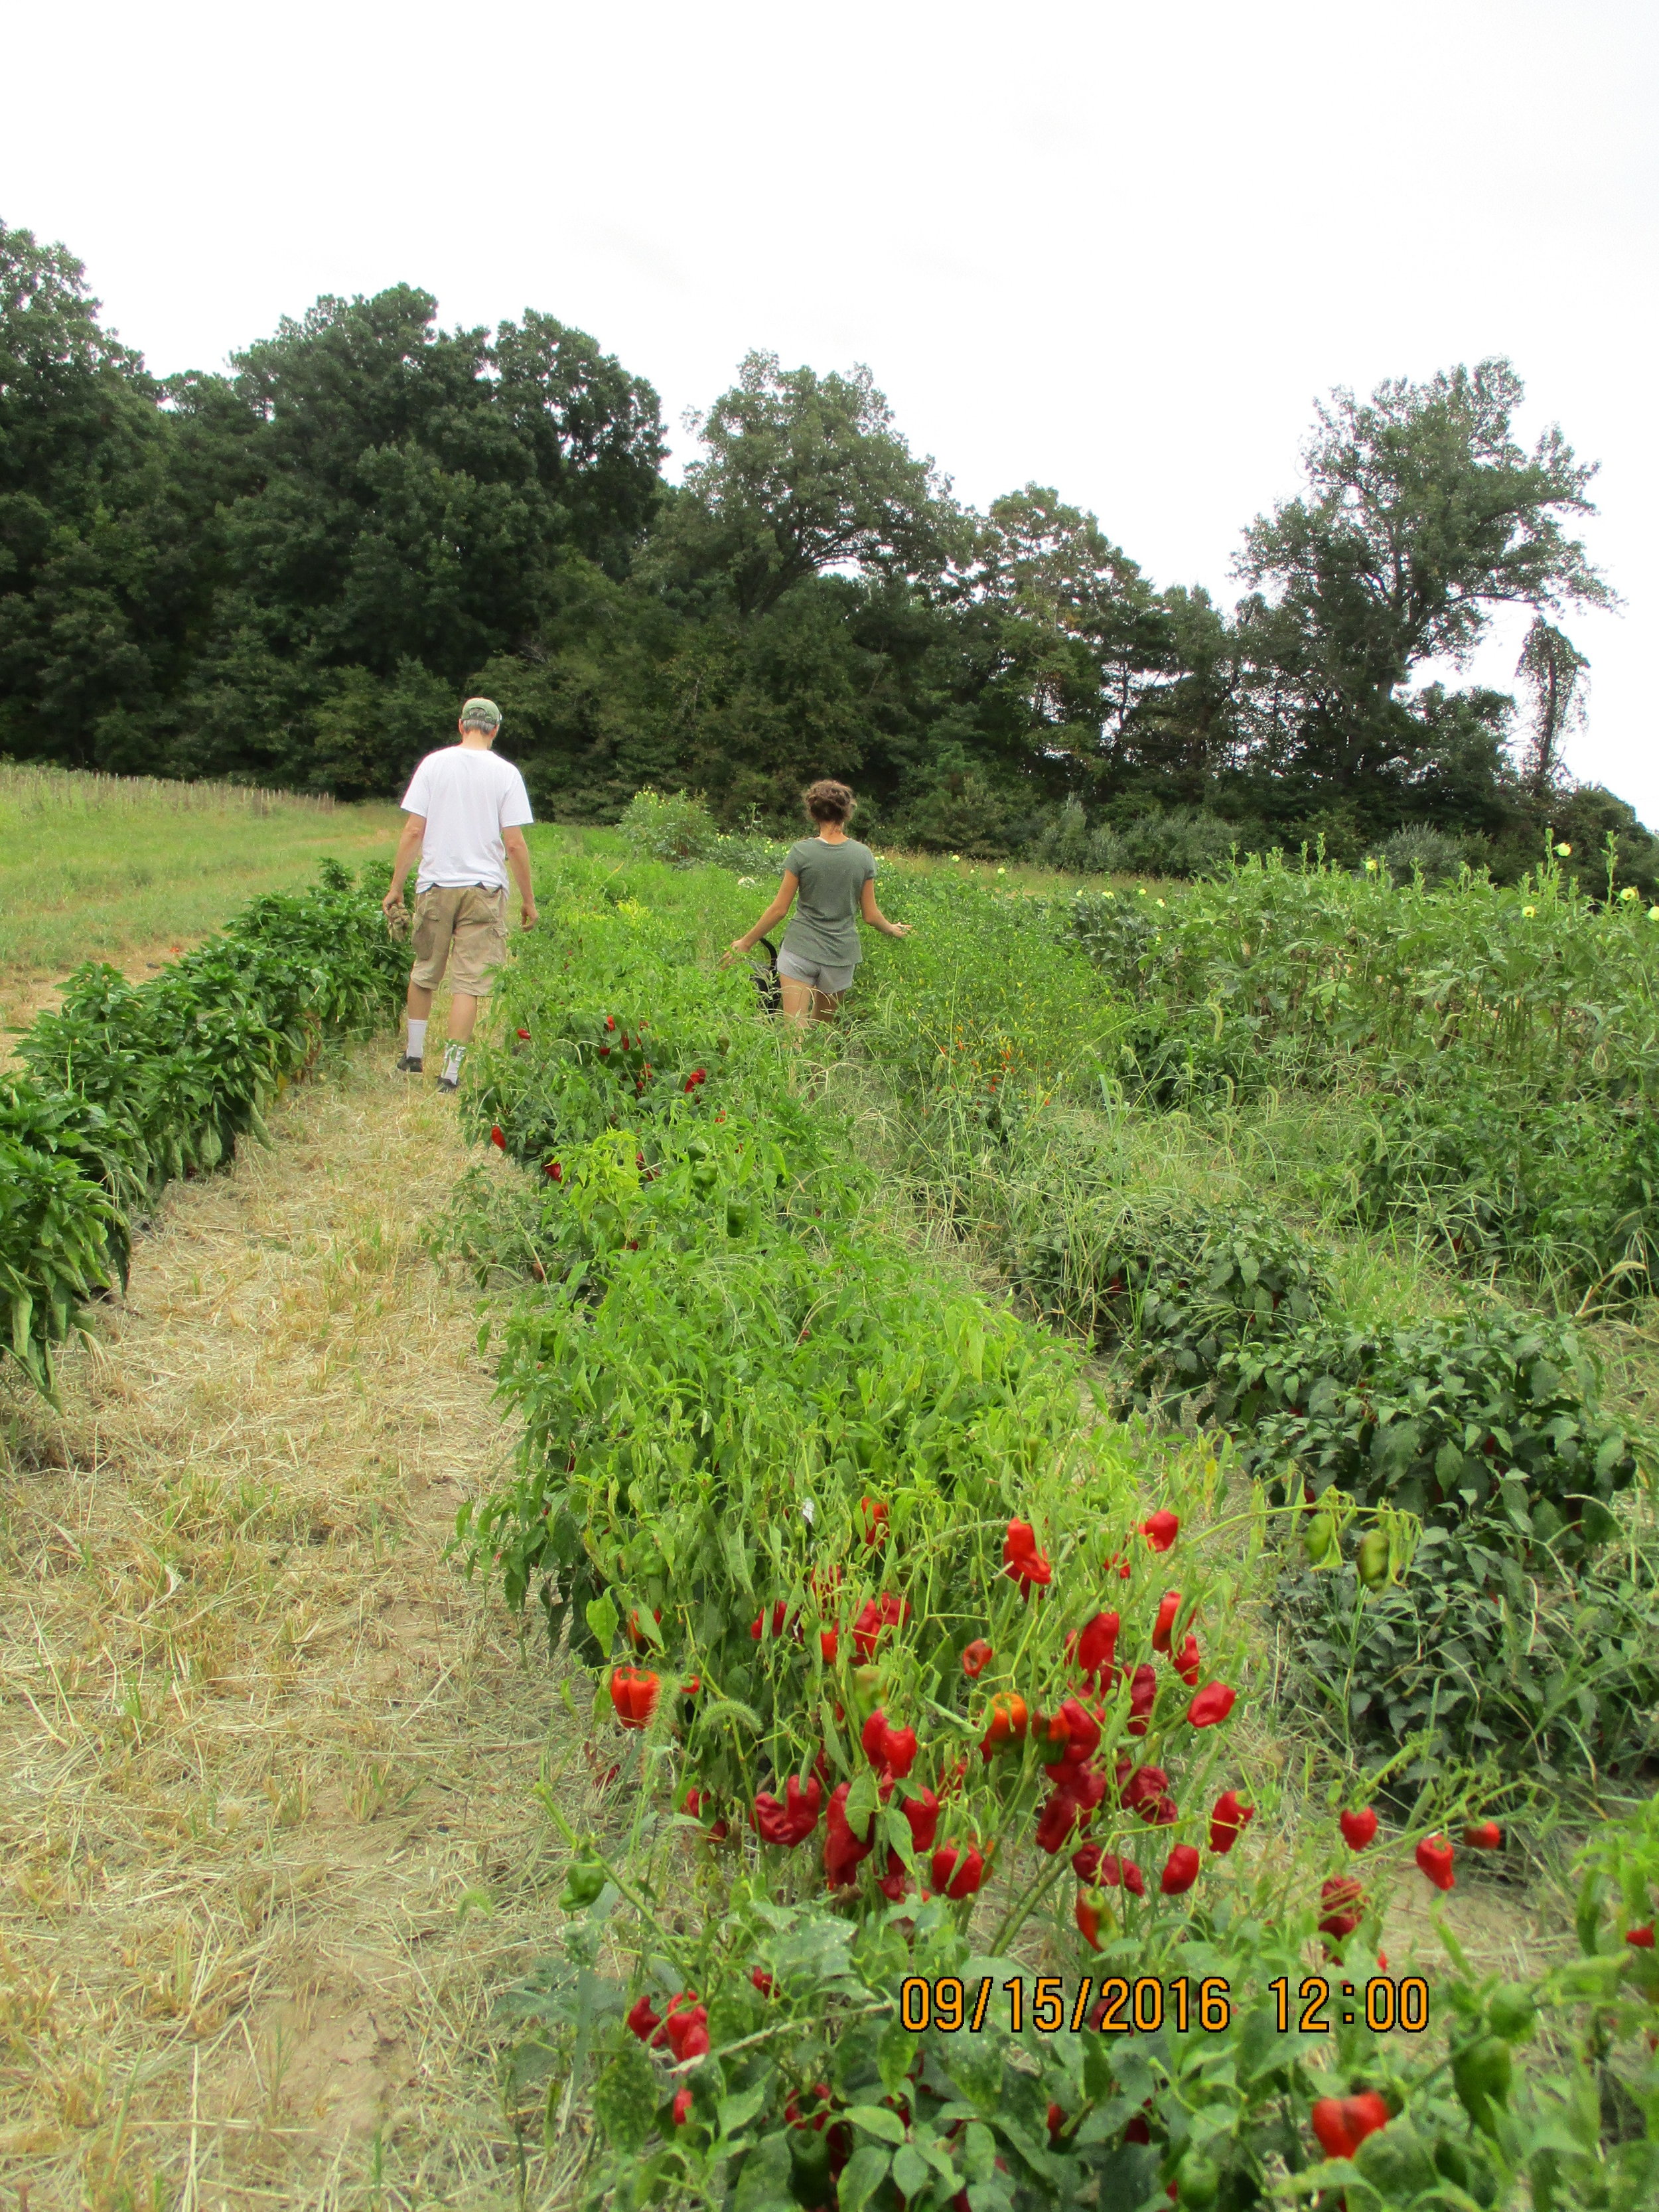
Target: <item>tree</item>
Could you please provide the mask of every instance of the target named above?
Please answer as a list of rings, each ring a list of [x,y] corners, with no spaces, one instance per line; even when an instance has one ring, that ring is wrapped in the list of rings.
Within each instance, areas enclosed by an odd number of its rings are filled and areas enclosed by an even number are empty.
[[[718,577],[740,618],[763,614],[804,579],[831,570],[855,569],[877,577],[935,575],[943,565],[957,515],[930,459],[916,459],[892,424],[891,410],[866,368],[821,378],[807,367],[784,373],[776,356],[750,353],[742,363],[738,384],[688,423],[708,450],[686,470],[684,491],[669,509],[658,549],[657,574],[669,586]]]
[[[250,423],[248,482],[224,518],[225,572],[176,756],[191,770],[239,767],[351,794],[388,788],[444,725],[434,702],[458,696],[480,667],[501,654],[533,648],[569,599],[592,599],[583,568],[624,572],[657,498],[662,441],[656,395],[581,332],[533,312],[499,330],[440,331],[431,295],[401,285],[369,299],[325,299],[236,358],[234,392]]]
[[[1583,726],[1585,712],[1583,678],[1589,664],[1562,631],[1547,622],[1541,614],[1534,617],[1516,668],[1531,691],[1531,727],[1523,771],[1525,781],[1535,797],[1543,799],[1562,782],[1561,744],[1568,731]]]
[[[657,392],[645,380],[630,375],[588,335],[538,311],[526,310],[522,323],[504,322],[497,328],[489,356],[499,375],[498,401],[532,457],[538,478],[553,490],[567,516],[567,542],[614,578],[624,577],[661,496],[660,467],[666,453]]]
[[[1433,657],[1468,658],[1496,605],[1514,602],[1550,612],[1567,605],[1606,604],[1613,597],[1566,526],[1593,510],[1586,493],[1595,469],[1577,462],[1557,427],[1545,431],[1529,456],[1511,437],[1511,421],[1524,389],[1507,362],[1492,360],[1439,374],[1425,385],[1390,380],[1364,404],[1342,390],[1318,410],[1318,426],[1305,454],[1308,490],[1249,526],[1239,573],[1256,590],[1238,611],[1255,742],[1267,768],[1301,791],[1315,784],[1385,814],[1421,763],[1426,726],[1401,693],[1416,665]]]
[[[188,558],[188,537],[167,500],[166,426],[160,411],[161,387],[145,373],[141,358],[100,325],[100,303],[88,293],[83,266],[61,245],[40,245],[28,230],[0,228],[0,749],[88,763],[98,757],[100,726],[152,708],[165,684],[178,558]]]
[[[997,611],[1005,667],[997,681],[1018,695],[1025,710],[1026,749],[1073,757],[1085,781],[1108,775],[1116,763],[1125,729],[1152,675],[1170,670],[1173,641],[1169,618],[1134,562],[1105,536],[1094,515],[1062,502],[1054,489],[1031,484],[994,501],[977,538],[975,562],[965,579],[965,596]]]

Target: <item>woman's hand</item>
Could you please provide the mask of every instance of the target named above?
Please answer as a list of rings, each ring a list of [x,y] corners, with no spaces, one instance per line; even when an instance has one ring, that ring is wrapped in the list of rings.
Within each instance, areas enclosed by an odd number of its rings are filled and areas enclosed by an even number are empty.
[[[720,957],[719,965],[722,968],[729,967],[734,959],[747,953],[750,948],[751,940],[741,937],[732,941],[727,949]]]
[[[903,938],[912,933],[914,926],[897,922],[889,922],[887,933],[892,937]]]

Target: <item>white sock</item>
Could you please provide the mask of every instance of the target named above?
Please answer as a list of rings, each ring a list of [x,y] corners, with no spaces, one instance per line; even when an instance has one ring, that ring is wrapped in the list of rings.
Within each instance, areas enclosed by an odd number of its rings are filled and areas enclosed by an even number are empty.
[[[457,1080],[467,1048],[465,1043],[451,1041],[447,1048],[443,1068],[444,1078],[448,1080]]]
[[[408,1020],[408,1040],[405,1054],[411,1060],[422,1058],[425,1033],[428,1026],[426,1019],[417,1020],[410,1017]]]

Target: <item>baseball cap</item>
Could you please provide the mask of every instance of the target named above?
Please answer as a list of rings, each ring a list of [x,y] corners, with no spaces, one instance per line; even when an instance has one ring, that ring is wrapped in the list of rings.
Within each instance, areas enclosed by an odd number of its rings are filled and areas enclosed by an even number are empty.
[[[489,698],[478,696],[467,699],[461,711],[460,720],[463,726],[492,729],[500,726],[502,718],[500,708]]]

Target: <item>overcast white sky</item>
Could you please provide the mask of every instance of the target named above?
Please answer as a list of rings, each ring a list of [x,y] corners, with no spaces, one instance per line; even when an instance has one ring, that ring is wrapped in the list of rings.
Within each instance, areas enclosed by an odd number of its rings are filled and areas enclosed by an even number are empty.
[[[488,323],[533,305],[584,327],[659,388],[682,460],[681,411],[713,397],[750,346],[823,369],[868,361],[915,448],[932,453],[973,503],[1035,478],[1088,508],[1158,582],[1203,582],[1227,599],[1240,526],[1294,483],[1315,396],[1503,352],[1528,382],[1527,437],[1553,419],[1602,470],[1588,541],[1626,606],[1566,624],[1593,662],[1590,725],[1570,752],[1577,774],[1610,783],[1659,825],[1650,642],[1659,599],[1659,474],[1654,428],[1656,9],[1638,0],[1317,0],[1149,6],[1112,0],[851,0],[810,9],[745,0],[433,6],[428,1],[113,5],[6,9],[7,126],[0,149],[0,218],[71,246],[118,331],[160,371],[211,366],[323,292],[368,292],[404,279],[434,291],[446,322]],[[1510,688],[1517,628],[1486,649],[1476,673]]]

